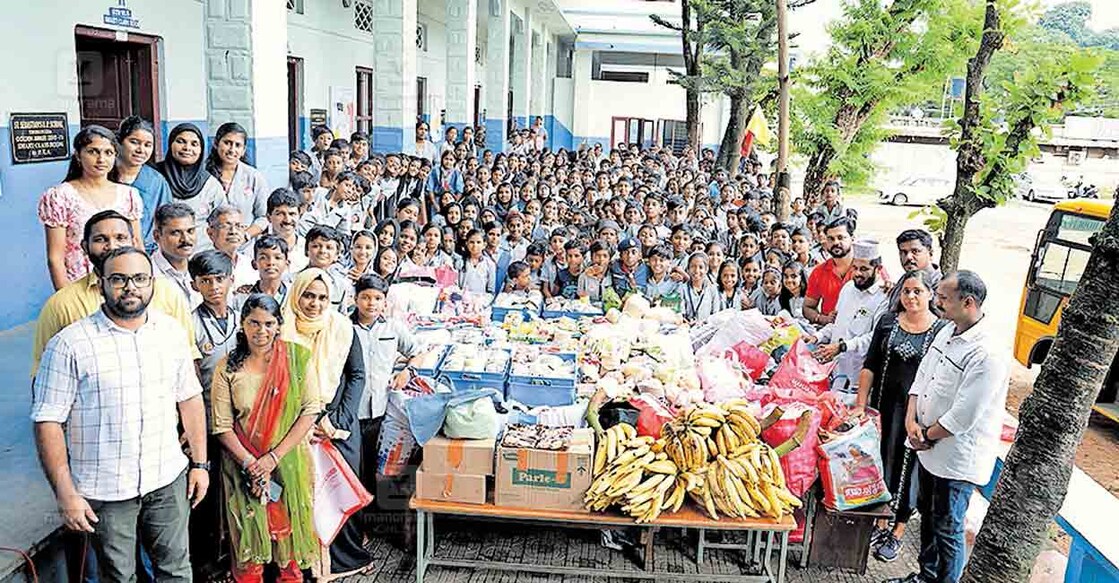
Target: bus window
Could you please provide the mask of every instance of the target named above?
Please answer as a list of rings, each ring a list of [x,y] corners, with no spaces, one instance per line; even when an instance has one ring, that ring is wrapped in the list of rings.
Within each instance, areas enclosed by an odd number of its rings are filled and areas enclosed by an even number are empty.
[[[1083,245],[1090,245],[1089,237],[1103,228],[1104,219],[1074,214],[1062,213],[1057,228],[1055,238]]]
[[[1055,241],[1051,241],[1045,245],[1037,272],[1036,280],[1037,284],[1050,290],[1069,295],[1074,291],[1086,267],[1090,255],[1089,251],[1067,246]]]

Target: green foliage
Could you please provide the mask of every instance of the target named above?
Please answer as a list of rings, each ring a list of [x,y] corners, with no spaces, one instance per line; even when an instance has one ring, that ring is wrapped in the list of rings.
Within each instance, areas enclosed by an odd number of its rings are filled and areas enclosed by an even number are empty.
[[[886,135],[881,125],[890,109],[921,99],[930,83],[941,84],[948,72],[961,68],[977,43],[980,12],[969,0],[896,0],[890,4],[876,0],[845,0],[843,17],[828,28],[833,42],[824,55],[796,71],[791,129],[792,143],[798,153],[826,164],[826,175],[841,177],[847,186],[859,186],[873,176],[874,169],[867,156]]]
[[[1085,0],[1077,0],[1056,5],[1047,10],[1038,21],[1039,26],[1046,29],[1063,32],[1075,42],[1079,43],[1092,33],[1087,26],[1087,22],[1092,13],[1091,4]]]
[[[920,219],[925,228],[932,234],[939,236],[943,233],[947,219],[947,213],[934,203],[921,208],[909,214],[907,218],[910,220]]]
[[[730,96],[749,96],[755,86],[762,65],[775,57],[776,46],[774,34],[776,23],[775,3],[771,0],[704,0],[708,11],[706,24],[708,47],[713,52],[705,58],[703,65],[703,76],[712,89]]]

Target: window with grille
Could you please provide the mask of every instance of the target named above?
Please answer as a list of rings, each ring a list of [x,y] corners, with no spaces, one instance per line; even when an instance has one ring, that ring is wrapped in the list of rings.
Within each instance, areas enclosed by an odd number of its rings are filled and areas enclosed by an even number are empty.
[[[364,1],[359,1],[354,4],[354,25],[356,29],[368,33],[373,33],[373,8],[372,4]]]
[[[428,52],[428,33],[426,24],[421,23],[417,23],[416,36],[416,47],[423,52]]]
[[[687,125],[685,121],[669,120],[661,120],[661,145],[669,148],[677,155],[681,154],[688,143]]]
[[[298,14],[304,14],[304,0],[286,0],[287,10],[292,11]]]
[[[372,133],[373,121],[373,73],[372,69],[361,67],[356,67],[356,105],[357,109],[355,117],[357,130],[366,133],[367,135]]]

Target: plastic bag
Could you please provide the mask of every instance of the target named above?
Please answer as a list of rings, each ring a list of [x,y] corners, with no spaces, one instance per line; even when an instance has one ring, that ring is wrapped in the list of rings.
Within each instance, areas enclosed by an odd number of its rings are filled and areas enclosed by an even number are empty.
[[[657,399],[648,395],[639,395],[630,398],[629,403],[638,410],[636,429],[639,436],[649,435],[655,439],[659,439],[664,424],[672,420],[675,416],[671,410]]]
[[[704,400],[710,403],[716,403],[732,399],[743,398],[752,385],[744,373],[736,368],[731,360],[716,356],[700,356],[697,361],[697,370],[704,396]]]
[[[373,501],[374,497],[364,488],[356,474],[330,440],[320,440],[310,444],[310,448],[315,478],[312,515],[316,533],[324,546],[329,546],[350,516]]]
[[[377,460],[377,474],[384,476],[397,476],[403,474],[412,456],[419,450],[419,446],[411,430],[405,403],[413,397],[409,392],[400,390],[389,390],[388,395],[388,403],[381,427]]]
[[[822,417],[818,410],[806,404],[800,403],[793,403],[788,405],[780,405],[785,409],[782,418],[761,433],[762,440],[774,448],[794,435],[801,415],[806,411],[811,411],[811,421],[808,432],[802,444],[779,459],[791,494],[802,497],[815,481],[818,474],[819,453],[815,450],[819,442],[817,435]],[[777,404],[772,404],[762,411],[767,415]]]
[[[457,285],[458,277],[458,273],[452,268],[448,266],[441,266],[434,269],[434,274],[437,287],[442,288],[449,288]]]
[[[814,358],[802,340],[797,339],[782,360],[769,382],[770,387],[781,389],[795,389],[817,393],[826,392],[829,388],[829,377],[835,366],[835,361],[826,364],[822,364]]]
[[[636,427],[639,417],[639,413],[638,409],[628,402],[618,401],[613,401],[603,404],[598,412],[599,422],[603,429],[608,429],[613,426],[622,423],[626,423]]]
[[[817,448],[820,455],[819,466],[824,493],[823,503],[829,508],[842,511],[890,501],[891,497],[883,477],[883,466],[880,451],[880,438],[873,422],[865,421],[830,442],[820,444]]]
[[[473,439],[484,439],[496,437],[499,430],[499,417],[492,399],[481,396],[472,400],[447,407],[446,416],[443,426],[443,431],[448,438]]]
[[[726,310],[713,315],[703,324],[702,328],[710,327],[715,329],[714,335],[697,350],[697,354],[721,354],[740,342],[755,346],[759,345],[771,338],[774,332],[772,327],[764,315],[756,309],[744,311]]]
[[[732,354],[747,372],[752,380],[756,381],[761,377],[773,361],[770,356],[749,343],[743,341],[736,344],[731,347],[729,353]]]
[[[758,346],[761,351],[772,354],[780,349],[790,347],[803,335],[803,331],[796,324],[789,324],[780,326],[773,330],[772,335]]]

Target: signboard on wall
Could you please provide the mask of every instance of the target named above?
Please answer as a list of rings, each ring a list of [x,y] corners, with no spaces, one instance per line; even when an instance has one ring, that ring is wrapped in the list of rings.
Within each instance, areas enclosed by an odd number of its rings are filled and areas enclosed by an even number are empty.
[[[10,144],[13,162],[17,164],[47,162],[67,159],[69,155],[68,121],[66,113],[12,113],[10,117]]]
[[[107,25],[121,27],[139,29],[140,25],[139,20],[133,17],[133,13],[126,5],[126,0],[118,0],[117,7],[109,7],[103,17],[103,23]]]
[[[310,113],[309,120],[312,127],[317,126],[326,126],[328,123],[328,110],[324,109],[310,109]]]
[[[353,87],[333,86],[330,90],[331,101],[329,127],[337,138],[348,138],[356,129],[356,106],[355,91]]]

